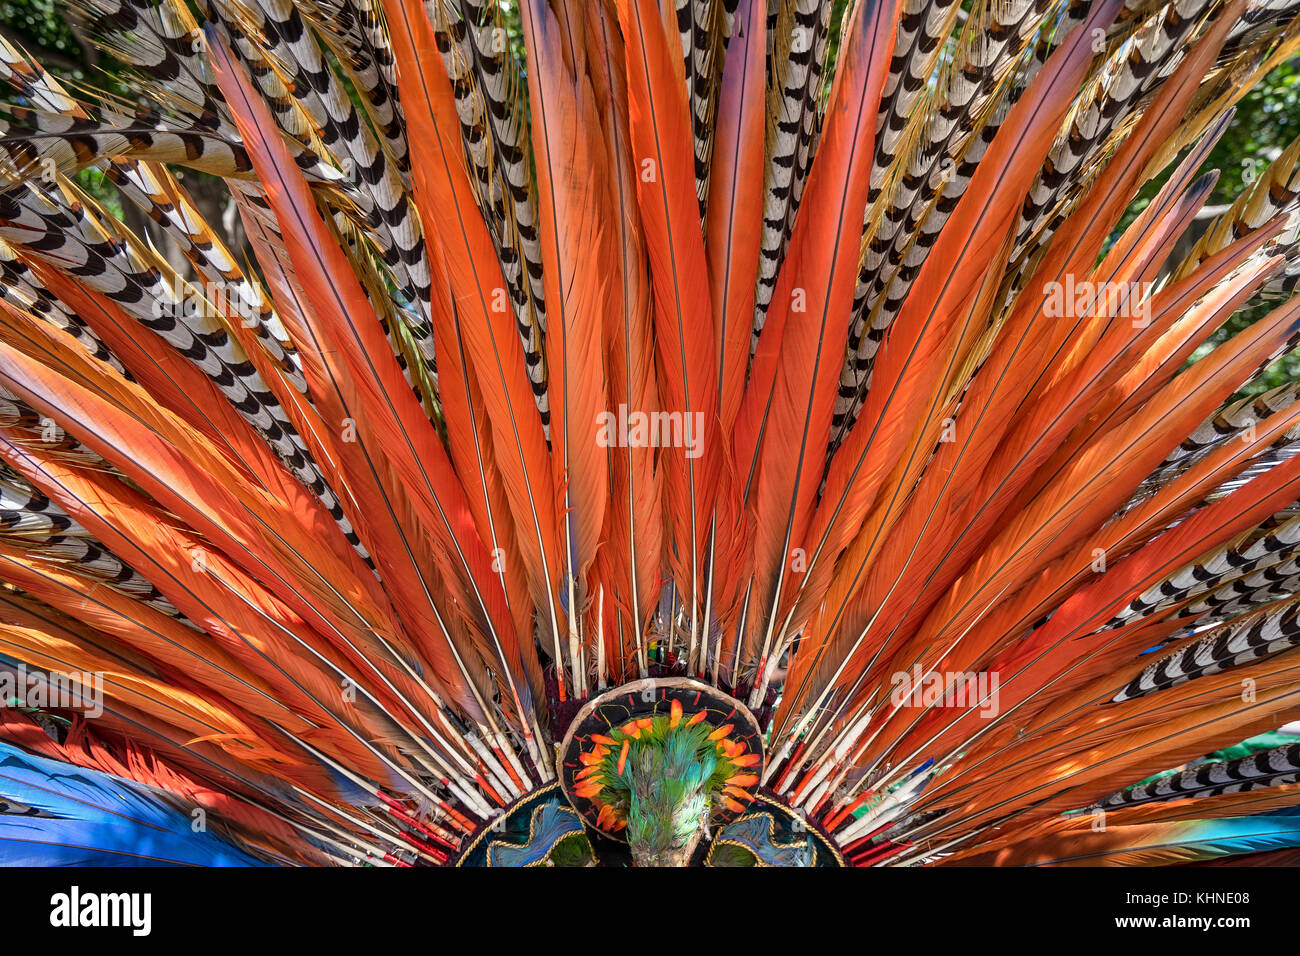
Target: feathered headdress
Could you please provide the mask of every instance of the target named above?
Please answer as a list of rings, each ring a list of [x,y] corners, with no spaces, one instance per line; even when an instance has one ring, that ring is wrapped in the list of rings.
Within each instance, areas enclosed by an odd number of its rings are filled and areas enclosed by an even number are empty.
[[[124,64],[132,100],[60,80],[0,42],[0,76],[8,86],[0,193],[0,583],[0,860],[520,865],[1168,862],[1295,847],[1300,752],[1282,727],[1300,713],[1300,456],[1297,387],[1233,396],[1296,341],[1300,141],[1283,151],[1230,207],[1202,223],[1216,174],[1199,172],[1247,89],[1300,48],[1300,5],[1290,0],[770,0],[430,0],[199,0],[78,0],[102,45]],[[230,222],[214,223],[194,184],[224,183]],[[1225,322],[1269,300],[1268,315],[1210,349]],[[124,227],[120,207],[140,209],[150,229]],[[213,829],[191,839],[184,822],[197,810]]]

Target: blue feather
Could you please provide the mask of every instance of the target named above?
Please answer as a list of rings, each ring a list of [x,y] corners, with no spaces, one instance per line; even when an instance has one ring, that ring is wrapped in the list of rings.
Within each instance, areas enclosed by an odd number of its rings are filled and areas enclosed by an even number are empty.
[[[10,800],[42,812],[43,816],[0,813],[0,865],[65,866],[150,866],[173,865],[216,866],[255,866],[264,865],[209,832],[192,832],[191,818],[163,799],[161,793],[134,781],[37,756],[0,742],[0,801]]]

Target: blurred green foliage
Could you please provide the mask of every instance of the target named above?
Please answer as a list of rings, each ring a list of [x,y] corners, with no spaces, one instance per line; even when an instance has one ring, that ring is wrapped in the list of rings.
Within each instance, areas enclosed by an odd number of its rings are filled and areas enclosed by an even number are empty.
[[[1206,167],[1220,169],[1220,176],[1210,203],[1230,203],[1245,187],[1253,169],[1257,174],[1300,134],[1300,58],[1280,65],[1239,102],[1233,122],[1211,155]]]
[[[87,64],[81,46],[66,20],[66,5],[50,0],[0,0],[0,22],[8,39],[18,42],[34,53],[54,54],[53,60],[66,59],[67,64],[53,63],[53,68],[61,72],[79,73]]]

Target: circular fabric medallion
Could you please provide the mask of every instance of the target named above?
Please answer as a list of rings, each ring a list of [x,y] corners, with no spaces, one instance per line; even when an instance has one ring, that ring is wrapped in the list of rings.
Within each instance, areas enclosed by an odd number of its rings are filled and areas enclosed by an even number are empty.
[[[606,735],[613,729],[625,727],[632,721],[666,716],[673,712],[674,701],[680,706],[681,721],[701,720],[718,729],[730,727],[725,736],[731,744],[746,753],[760,755],[760,761],[751,769],[757,777],[762,775],[763,738],[758,723],[745,705],[714,687],[686,677],[663,677],[637,680],[607,691],[589,701],[575,716],[560,747],[560,782],[566,796],[588,825],[611,839],[624,841],[617,831],[598,822],[600,804],[575,792],[581,788],[578,776],[585,768],[584,758],[597,748],[598,742],[592,738]],[[724,825],[745,811],[744,801],[731,800],[731,807],[719,803],[711,816],[710,825],[715,828]]]

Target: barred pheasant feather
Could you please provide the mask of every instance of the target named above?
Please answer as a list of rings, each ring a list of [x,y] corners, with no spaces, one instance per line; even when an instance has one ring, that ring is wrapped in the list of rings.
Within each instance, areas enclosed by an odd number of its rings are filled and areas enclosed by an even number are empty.
[[[1300,51],[1297,0],[235,0],[74,0],[100,45],[127,70],[117,93],[54,76],[12,44],[0,52],[0,691],[0,860],[6,863],[439,866],[1156,864],[1293,857],[1300,844],[1300,393],[1246,388],[1300,340],[1300,140],[1214,215],[1206,160],[1251,85]],[[186,183],[221,181],[240,232],[204,219]],[[123,205],[149,217],[149,235],[118,220]],[[1220,331],[1246,309],[1264,316],[1230,337]]]

